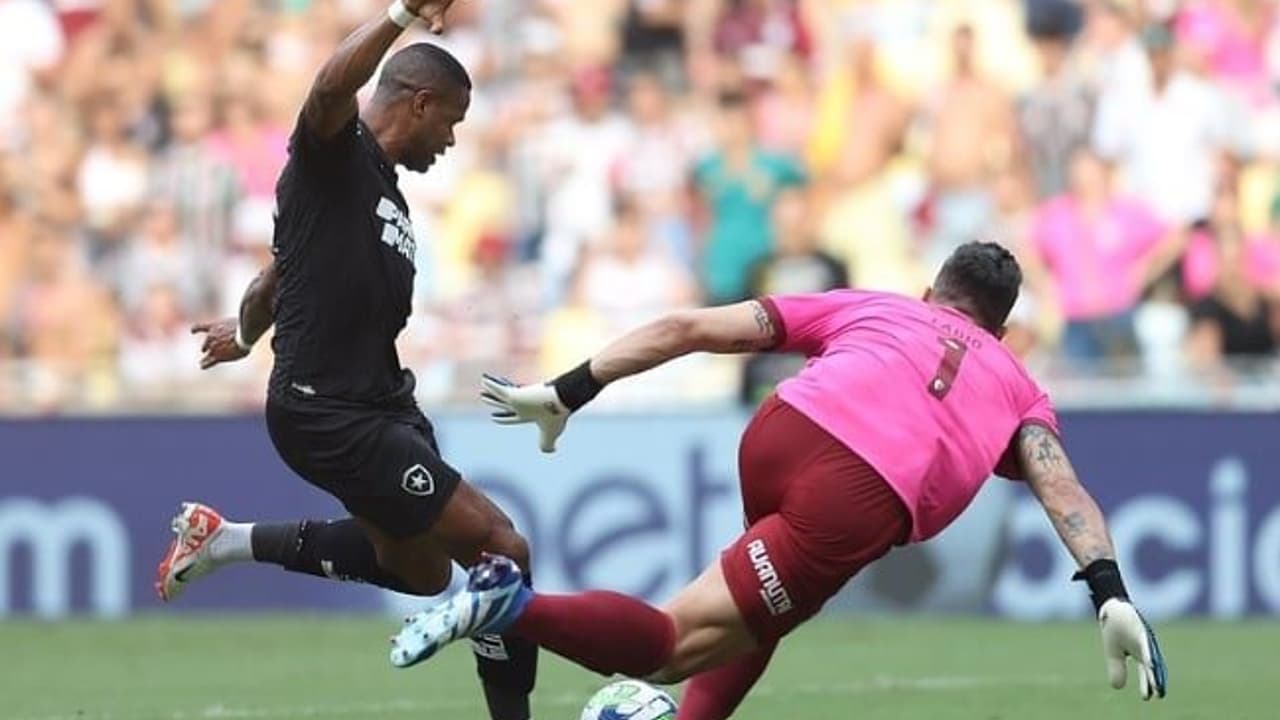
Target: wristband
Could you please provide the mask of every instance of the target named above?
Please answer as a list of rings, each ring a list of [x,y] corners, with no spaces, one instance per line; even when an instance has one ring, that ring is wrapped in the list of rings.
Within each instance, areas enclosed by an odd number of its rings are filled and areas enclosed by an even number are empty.
[[[1110,559],[1099,559],[1092,562],[1083,569],[1075,573],[1072,577],[1073,581],[1084,580],[1088,585],[1095,610],[1099,610],[1107,600],[1115,598],[1127,601],[1129,598],[1116,562]]]
[[[403,29],[408,28],[415,20],[417,16],[404,5],[403,0],[396,0],[387,8],[387,15],[390,20],[399,27]]]
[[[238,325],[235,333],[234,340],[237,347],[247,354],[252,350],[253,344],[246,341],[242,334],[241,327]]]
[[[559,399],[572,413],[596,397],[604,387],[590,372],[590,359],[572,370],[558,377],[551,383]]]

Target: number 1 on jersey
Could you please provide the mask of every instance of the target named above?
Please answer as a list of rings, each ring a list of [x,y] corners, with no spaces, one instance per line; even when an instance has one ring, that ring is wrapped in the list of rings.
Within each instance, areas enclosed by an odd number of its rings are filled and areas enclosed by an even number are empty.
[[[940,400],[946,396],[952,387],[958,371],[968,349],[964,343],[953,338],[939,336],[938,340],[944,347],[944,353],[935,376],[929,383],[928,390],[934,397]]]

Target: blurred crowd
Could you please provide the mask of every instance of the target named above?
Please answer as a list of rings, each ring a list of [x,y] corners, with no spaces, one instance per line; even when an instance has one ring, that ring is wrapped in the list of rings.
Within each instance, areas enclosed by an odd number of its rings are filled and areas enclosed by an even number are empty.
[[[1272,372],[1280,326],[1280,95],[1280,1],[1248,0],[465,0],[454,5],[443,43],[471,70],[476,90],[456,145],[428,175],[401,175],[418,237],[416,309],[402,341],[402,360],[417,372],[425,402],[469,401],[481,370],[529,381],[570,367],[612,335],[671,309],[777,292],[815,291],[848,285],[919,295],[950,250],[971,238],[998,240],[1017,252],[1027,276],[1008,342],[1048,377],[1137,376],[1173,386]],[[271,356],[264,342],[248,361],[201,374],[191,322],[233,314],[247,281],[269,259],[274,185],[298,110],[315,71],[350,29],[383,10],[384,0],[0,0],[0,410],[48,412],[135,408],[251,407],[260,403]],[[751,402],[797,365],[793,357],[689,358],[660,371],[661,378],[609,391],[613,404]]]

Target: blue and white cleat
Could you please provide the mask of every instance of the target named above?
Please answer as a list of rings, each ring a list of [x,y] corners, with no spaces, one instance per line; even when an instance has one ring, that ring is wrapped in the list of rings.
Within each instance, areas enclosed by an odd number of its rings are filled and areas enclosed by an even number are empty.
[[[430,658],[446,645],[458,639],[487,634],[499,634],[517,619],[534,594],[524,583],[521,571],[513,561],[503,556],[487,555],[470,572],[467,586],[437,606],[406,618],[404,626],[392,639],[391,662],[395,667],[406,668]]]

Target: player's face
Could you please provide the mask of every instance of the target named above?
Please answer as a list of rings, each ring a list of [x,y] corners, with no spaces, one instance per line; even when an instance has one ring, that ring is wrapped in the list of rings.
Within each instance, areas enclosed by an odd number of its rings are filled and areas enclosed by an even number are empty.
[[[432,166],[438,157],[455,144],[454,127],[464,119],[470,103],[470,91],[463,89],[459,89],[447,93],[426,98],[418,114],[418,122],[410,154],[404,165],[410,170],[423,173]]]

